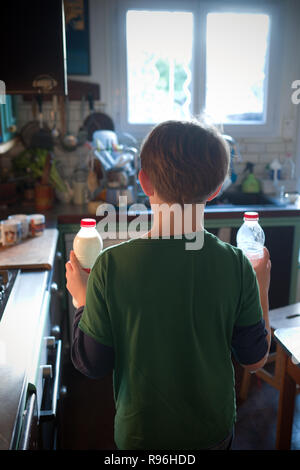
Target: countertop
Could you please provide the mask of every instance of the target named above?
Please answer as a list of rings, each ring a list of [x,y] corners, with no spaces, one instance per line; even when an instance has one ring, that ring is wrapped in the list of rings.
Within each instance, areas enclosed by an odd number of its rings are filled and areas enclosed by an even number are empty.
[[[275,338],[281,345],[286,352],[288,356],[292,356],[292,362],[300,367],[300,327],[292,327],[290,328],[280,328],[274,331]],[[300,311],[300,303],[297,303],[298,311]]]
[[[300,205],[289,204],[282,206],[273,204],[265,205],[243,205],[221,204],[206,205],[205,212],[205,220],[218,219],[231,219],[233,218],[240,219],[245,211],[256,211],[260,213],[261,218],[280,217],[300,217]],[[43,212],[46,218],[46,226],[49,228],[55,228],[59,224],[79,224],[81,218],[88,217],[92,217],[99,218],[94,215],[88,213],[88,204],[81,205],[56,203],[52,209]],[[36,212],[35,207],[25,206],[24,207],[20,206],[10,206],[8,209],[0,211],[0,220],[5,220],[10,214],[20,213],[31,214]],[[129,220],[139,215],[143,215],[146,217],[150,217],[152,213],[150,209],[142,211],[133,211],[129,209],[127,215]],[[120,212],[116,209],[117,217]]]
[[[32,354],[34,350],[42,306],[47,290],[49,291],[52,271],[22,271],[16,280],[15,295],[9,297],[4,313],[0,321],[0,401],[1,405],[0,412],[0,450],[11,449],[16,439],[16,427],[24,405],[28,381],[28,372],[31,362]],[[56,250],[52,250],[53,256]]]

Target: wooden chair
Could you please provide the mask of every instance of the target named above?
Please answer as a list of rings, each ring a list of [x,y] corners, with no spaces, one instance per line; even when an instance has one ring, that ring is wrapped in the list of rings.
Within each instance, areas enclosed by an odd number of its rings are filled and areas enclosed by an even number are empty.
[[[239,395],[241,400],[246,400],[247,398],[252,376],[255,375],[277,389],[280,390],[283,378],[284,368],[285,366],[283,354],[278,354],[280,346],[277,342],[275,352],[270,352],[265,366],[254,373],[251,373],[245,370],[243,376]],[[276,329],[285,328],[300,327],[300,302],[298,303],[275,309],[269,311],[269,316],[272,338]],[[274,373],[269,372],[266,366],[275,361]],[[300,391],[298,386],[297,392]]]

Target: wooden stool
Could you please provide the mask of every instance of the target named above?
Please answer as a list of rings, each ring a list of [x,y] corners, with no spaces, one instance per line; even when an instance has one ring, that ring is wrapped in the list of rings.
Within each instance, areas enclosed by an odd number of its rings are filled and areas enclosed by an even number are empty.
[[[255,375],[279,390],[281,385],[285,363],[283,355],[278,353],[280,347],[278,343],[276,343],[276,351],[270,353],[266,363],[267,364],[275,362],[274,374],[272,374],[266,370],[265,366],[254,373],[251,373],[246,370],[244,371],[242,380],[240,393],[239,395],[241,400],[247,400],[248,392],[252,375]],[[275,309],[269,311],[269,316],[272,339],[273,339],[275,329],[287,328],[300,327],[300,302],[298,303]]]

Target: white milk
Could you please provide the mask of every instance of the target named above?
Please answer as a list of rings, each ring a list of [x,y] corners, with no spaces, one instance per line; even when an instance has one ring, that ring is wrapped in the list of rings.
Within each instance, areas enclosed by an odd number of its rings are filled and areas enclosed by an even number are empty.
[[[80,236],[80,234],[77,234],[74,240],[73,245],[73,249],[78,260],[82,268],[90,270],[93,266],[103,247],[102,239],[101,239],[100,235],[93,236],[87,235],[89,236]]]
[[[96,260],[103,248],[103,243],[102,238],[96,228],[96,221],[93,219],[81,219],[81,227],[79,231],[75,237],[73,243],[73,249],[78,260],[82,268],[89,272],[92,268]],[[75,300],[73,298],[73,305],[77,307]]]

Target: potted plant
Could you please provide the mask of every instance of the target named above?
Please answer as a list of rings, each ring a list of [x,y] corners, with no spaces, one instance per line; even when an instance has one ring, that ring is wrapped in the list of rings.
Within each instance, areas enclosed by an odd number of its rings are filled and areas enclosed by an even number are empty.
[[[31,195],[34,199],[37,210],[45,210],[49,209],[53,206],[54,196],[54,189],[62,193],[68,193],[68,187],[59,174],[56,166],[56,162],[53,153],[48,150],[40,148],[32,148],[23,151],[12,160],[12,165],[15,176],[21,180],[24,192],[24,197],[28,199],[31,191]]]

